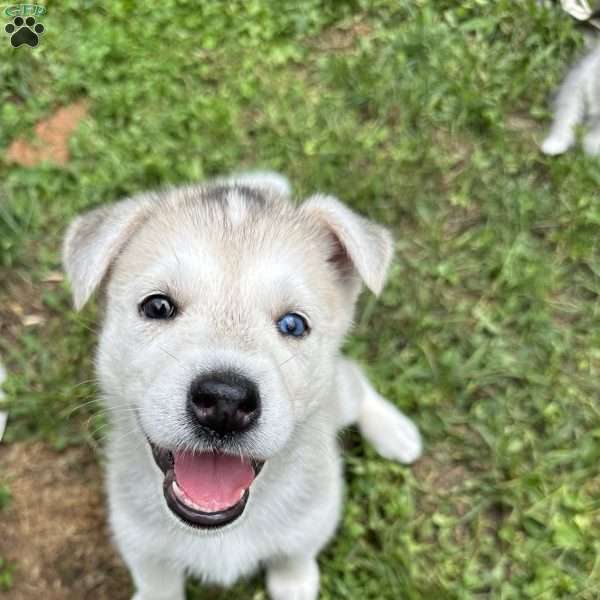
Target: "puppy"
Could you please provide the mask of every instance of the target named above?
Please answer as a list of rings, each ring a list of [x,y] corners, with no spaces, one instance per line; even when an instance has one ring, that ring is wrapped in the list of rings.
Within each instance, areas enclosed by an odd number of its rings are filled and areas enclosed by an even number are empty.
[[[354,422],[382,456],[408,463],[420,456],[421,444],[417,427],[373,389],[358,366],[340,355],[340,346],[352,323],[354,306],[363,281],[376,294],[382,289],[393,253],[392,238],[385,229],[358,216],[333,197],[315,195],[297,206],[291,202],[288,181],[276,174],[261,173],[139,196],[91,211],[73,221],[64,242],[64,265],[71,282],[75,307],[79,310],[99,286],[105,288],[106,302],[96,364],[102,399],[110,414],[111,430],[107,445],[107,480],[111,528],[136,587],[135,600],[183,600],[186,574],[224,587],[264,566],[271,600],[314,600],[319,594],[317,555],[336,530],[342,502],[342,469],[335,433]]]
[[[547,155],[558,155],[564,153],[576,143],[577,126],[585,124],[587,130],[583,138],[583,147],[586,154],[593,156],[600,154],[600,46],[596,39],[594,44],[584,57],[579,60],[572,66],[560,87],[554,102],[554,114],[552,126],[541,146],[542,152]]]

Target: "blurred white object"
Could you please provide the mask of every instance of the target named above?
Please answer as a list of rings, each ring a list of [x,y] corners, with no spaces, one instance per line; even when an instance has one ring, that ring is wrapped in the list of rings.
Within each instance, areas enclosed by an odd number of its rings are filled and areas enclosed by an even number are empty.
[[[593,11],[589,4],[586,0],[561,0],[561,4],[564,10],[576,19],[584,21],[589,19],[592,15]]]
[[[6,428],[8,414],[5,410],[0,410],[0,440],[1,442]],[[6,372],[1,362],[0,365],[0,406],[4,397],[4,393],[1,388],[2,383],[6,380]]]
[[[600,4],[598,0],[594,0],[591,7],[588,0],[561,0],[562,8],[574,18],[580,21],[584,21],[600,29]]]
[[[576,127],[585,123],[586,130],[583,140],[584,151],[589,155],[600,155],[600,46],[597,42],[593,49],[571,67],[559,90],[554,103],[554,111],[553,122],[549,133],[541,146],[542,153],[549,155],[557,155],[563,153],[576,143]]]

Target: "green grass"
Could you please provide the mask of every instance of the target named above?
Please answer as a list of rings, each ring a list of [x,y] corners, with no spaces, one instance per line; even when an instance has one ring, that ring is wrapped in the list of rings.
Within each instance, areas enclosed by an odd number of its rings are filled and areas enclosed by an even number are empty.
[[[13,566],[9,563],[0,555],[0,590],[9,590],[12,585],[13,579]],[[7,483],[0,480],[0,515],[2,515],[2,511],[6,509],[11,504],[11,496],[10,489]]]
[[[541,156],[537,146],[549,121],[548,98],[581,44],[580,36],[558,9],[540,9],[534,1],[385,0],[321,3],[316,0],[264,2],[258,0],[142,3],[120,0],[102,6],[72,0],[49,5],[44,38],[36,51],[0,44],[0,145],[5,146],[58,105],[89,97],[90,114],[71,140],[72,159],[65,169],[47,165],[26,169],[0,162],[0,303],[31,301],[18,295],[31,286],[44,308],[45,324],[0,341],[0,353],[13,371],[6,386],[12,412],[8,438],[44,438],[56,444],[92,443],[99,421],[92,404],[71,415],[73,408],[93,397],[92,358],[96,312],[93,306],[77,316],[71,311],[67,287],[42,283],[48,272],[58,269],[60,236],[70,218],[82,210],[153,186],[188,181],[242,168],[267,167],[288,173],[299,192],[330,190],[357,209],[391,226],[397,237],[397,258],[390,282],[379,301],[364,297],[347,351],[365,364],[378,388],[419,422],[426,444],[424,460],[412,470],[382,461],[352,433],[347,434],[348,499],[340,532],[322,556],[322,599],[380,600],[522,598],[591,600],[600,596],[600,383],[600,202],[600,162],[575,151],[555,160]],[[228,592],[209,592],[211,598],[266,598],[260,578]]]
[[[8,591],[12,587],[13,581],[13,565],[6,563],[0,556],[0,590],[4,591]]]

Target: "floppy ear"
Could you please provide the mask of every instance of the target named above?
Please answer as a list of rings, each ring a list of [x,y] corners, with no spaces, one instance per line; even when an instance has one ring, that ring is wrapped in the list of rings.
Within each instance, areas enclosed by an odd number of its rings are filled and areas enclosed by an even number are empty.
[[[76,218],[67,229],[63,245],[63,265],[71,284],[75,309],[79,311],[102,282],[113,262],[127,240],[143,221],[149,202],[144,198],[134,198],[109,206],[101,207]]]
[[[338,200],[332,196],[315,195],[306,200],[301,208],[304,212],[314,215],[329,229],[332,239],[332,249],[328,260],[337,267],[343,279],[354,279],[357,274],[370,290],[377,295],[382,291],[394,251],[393,238],[387,229],[360,216],[348,208]]]

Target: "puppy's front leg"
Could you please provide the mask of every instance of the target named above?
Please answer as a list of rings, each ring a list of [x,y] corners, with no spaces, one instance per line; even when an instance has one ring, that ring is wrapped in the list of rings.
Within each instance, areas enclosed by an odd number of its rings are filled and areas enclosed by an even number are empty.
[[[422,446],[420,434],[415,424],[390,402],[378,394],[360,368],[352,361],[345,359],[339,359],[337,372],[338,398],[336,418],[340,427],[345,427],[357,421],[362,435],[370,442],[381,456],[404,463],[411,463],[421,456]]]
[[[184,588],[185,577],[183,572],[162,561],[142,556],[137,556],[132,559],[128,555],[127,562],[137,591],[134,595],[132,600],[184,600],[185,596]]]
[[[316,600],[318,596],[319,584],[319,570],[315,557],[287,557],[270,563],[267,568],[267,587],[271,600]]]

